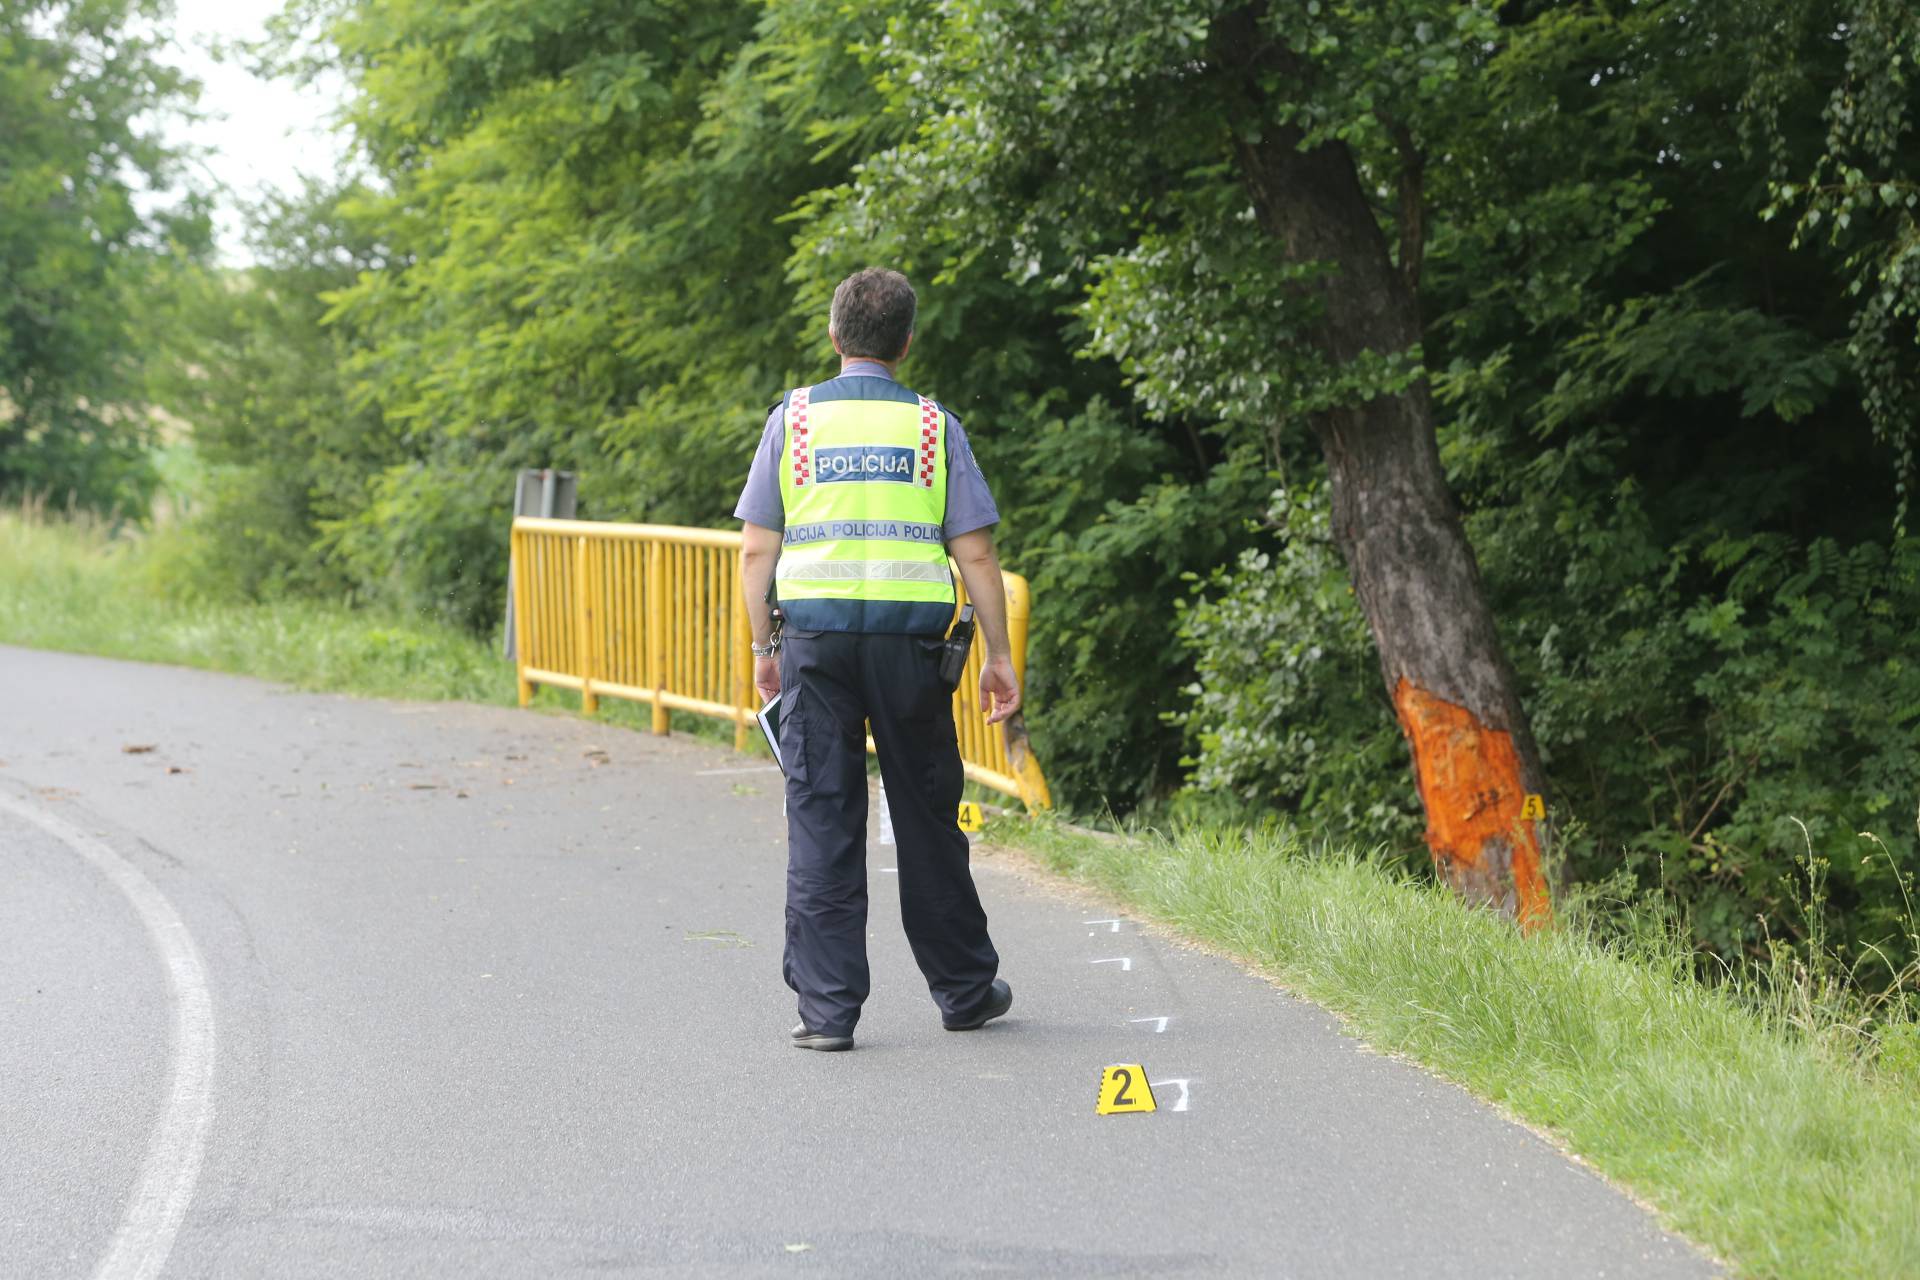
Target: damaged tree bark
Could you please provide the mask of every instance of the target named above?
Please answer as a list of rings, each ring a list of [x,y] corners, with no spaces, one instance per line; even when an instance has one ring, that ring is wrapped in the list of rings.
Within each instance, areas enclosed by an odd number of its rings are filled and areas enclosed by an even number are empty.
[[[1312,424],[1326,460],[1331,482],[1332,529],[1377,646],[1383,677],[1409,744],[1427,824],[1427,839],[1439,876],[1469,901],[1491,903],[1530,929],[1552,915],[1536,822],[1522,816],[1527,794],[1546,792],[1538,754],[1439,455],[1429,393],[1423,379],[1404,392],[1323,413]],[[1323,310],[1312,340],[1328,361],[1341,366],[1368,352],[1388,355],[1408,351],[1421,339],[1417,276],[1420,251],[1419,158],[1402,132],[1402,264],[1396,265],[1363,190],[1350,151],[1335,141],[1301,151],[1298,129],[1269,127],[1258,138],[1238,142],[1239,169],[1263,229],[1277,240],[1288,261],[1333,263],[1338,272],[1316,288]],[[1225,61],[1249,72],[1301,73],[1286,49],[1261,40],[1256,13],[1245,9],[1216,28]],[[1247,93],[1257,99],[1257,75],[1246,75]]]

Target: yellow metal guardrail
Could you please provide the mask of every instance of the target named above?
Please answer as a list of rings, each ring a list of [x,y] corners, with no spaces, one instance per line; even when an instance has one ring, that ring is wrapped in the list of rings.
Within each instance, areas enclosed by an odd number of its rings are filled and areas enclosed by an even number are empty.
[[[517,673],[520,704],[528,705],[535,684],[578,690],[585,713],[594,713],[602,696],[651,704],[653,733],[667,734],[671,709],[733,722],[736,748],[745,748],[758,706],[751,679],[750,630],[739,583],[740,532],[666,526],[520,517],[513,521],[511,540]],[[961,758],[969,780],[1022,800],[1029,809],[1050,808],[1050,794],[1018,713],[998,728],[986,724],[977,693],[983,646],[976,644],[953,703]],[[1004,573],[1013,664],[1024,688],[1030,596],[1026,578]]]

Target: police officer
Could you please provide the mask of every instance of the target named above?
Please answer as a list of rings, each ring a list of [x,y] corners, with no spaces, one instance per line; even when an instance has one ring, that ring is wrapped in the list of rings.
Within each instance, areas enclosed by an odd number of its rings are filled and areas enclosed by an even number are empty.
[[[765,699],[784,691],[780,728],[789,828],[784,977],[797,996],[801,1022],[790,1034],[796,1048],[847,1050],[870,986],[866,946],[866,728],[870,723],[898,845],[898,878],[905,932],[947,1030],[973,1030],[1008,1011],[1012,1001],[969,869],[969,844],[956,822],[963,781],[949,691],[939,678],[939,658],[957,601],[947,558],[958,563],[986,650],[979,691],[990,724],[1003,721],[1021,706],[1006,630],[1004,590],[991,536],[999,515],[956,417],[894,379],[913,337],[917,297],[903,274],[874,266],[850,276],[835,289],[828,334],[843,363],[838,378],[790,391],[772,409],[735,514],[745,522],[742,579],[752,625],[756,687]],[[784,619],[777,654],[771,636],[770,580]]]

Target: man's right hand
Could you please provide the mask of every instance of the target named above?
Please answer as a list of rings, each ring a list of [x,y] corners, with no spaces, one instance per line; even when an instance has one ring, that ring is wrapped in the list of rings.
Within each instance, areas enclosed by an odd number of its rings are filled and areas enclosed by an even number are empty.
[[[764,702],[771,700],[781,692],[781,681],[778,657],[756,657],[754,661],[754,684]]]
[[[996,724],[1004,721],[1020,708],[1022,699],[1021,689],[1010,658],[1004,655],[989,655],[982,667],[980,679],[980,705],[986,712],[987,724]]]

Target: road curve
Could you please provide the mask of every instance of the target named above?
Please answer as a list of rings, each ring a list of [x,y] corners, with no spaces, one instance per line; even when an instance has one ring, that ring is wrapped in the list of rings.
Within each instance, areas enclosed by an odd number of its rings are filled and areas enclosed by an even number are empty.
[[[177,917],[205,974],[217,1038],[205,1148],[161,1273],[180,1276],[815,1275],[1701,1277],[1717,1268],[1592,1174],[1450,1085],[1357,1046],[1324,1011],[989,856],[978,876],[1017,1002],[1012,1016],[974,1035],[944,1034],[904,946],[883,845],[872,848],[874,992],[851,1055],[798,1054],[784,1043],[793,1005],[779,978],[784,833],[776,776],[709,744],[511,709],[314,696],[236,677],[0,647],[0,1275],[95,1277],[139,1206],[183,1067],[178,988],[141,905],[60,832],[84,835],[134,871]],[[1139,1061],[1157,1083],[1158,1114],[1097,1118],[1092,1107],[1102,1065]]]

